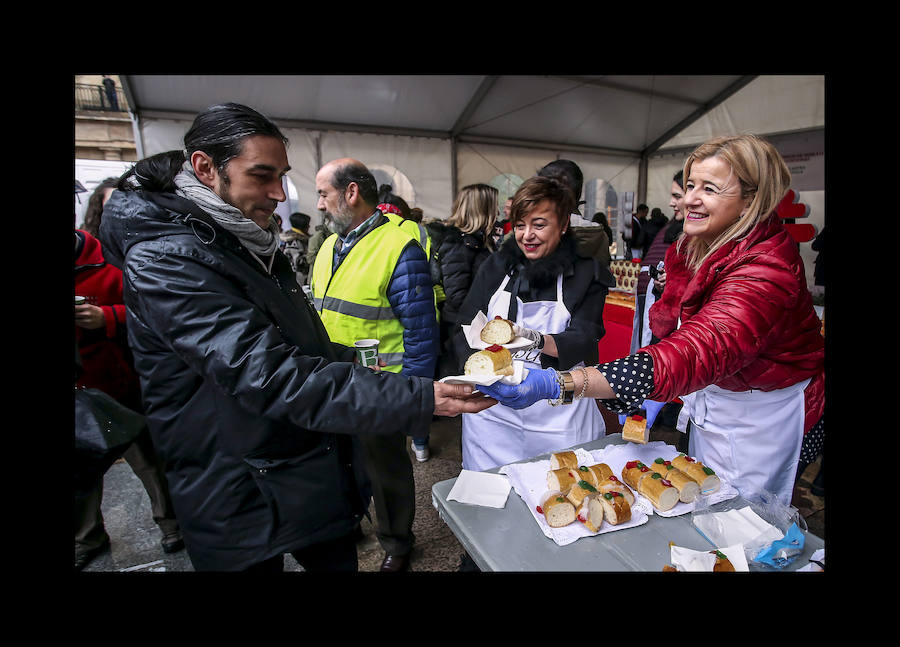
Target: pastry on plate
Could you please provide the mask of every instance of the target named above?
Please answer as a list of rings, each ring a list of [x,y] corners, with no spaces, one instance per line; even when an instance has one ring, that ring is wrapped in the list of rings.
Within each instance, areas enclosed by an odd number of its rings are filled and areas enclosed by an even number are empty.
[[[514,323],[497,315],[494,319],[488,321],[485,325],[480,334],[481,340],[489,344],[506,344],[512,342],[515,338]]]

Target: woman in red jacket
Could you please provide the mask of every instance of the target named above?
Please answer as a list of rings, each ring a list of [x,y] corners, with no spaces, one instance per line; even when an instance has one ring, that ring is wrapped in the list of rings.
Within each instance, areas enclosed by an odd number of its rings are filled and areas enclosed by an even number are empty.
[[[650,310],[650,325],[659,342],[639,349],[634,355],[569,376],[552,371],[532,371],[519,388],[498,384],[478,389],[514,408],[540,398],[573,399],[592,396],[617,413],[634,411],[646,400],[665,402],[680,396],[685,404],[678,424],[691,424],[690,453],[744,492],[765,489],[789,505],[804,433],[824,429],[824,343],[796,244],[773,211],[790,186],[790,174],[782,158],[772,145],[752,135],[714,138],[697,148],[685,163],[684,235],[668,250],[665,261],[667,280],[662,297]]]
[[[82,370],[75,387],[99,389],[134,411],[143,412],[139,379],[134,369],[125,334],[126,316],[122,288],[122,271],[105,260],[100,242],[88,232],[76,229],[74,233],[75,246],[74,277],[74,293],[87,301],[74,307],[75,334]],[[123,456],[145,487],[150,498],[152,516],[163,534],[161,545],[166,554],[181,550],[184,544],[171,501],[163,466],[156,454],[146,427]],[[110,538],[105,529],[101,508],[104,482],[100,479],[90,491],[75,496],[75,551],[74,568],[79,571],[110,546]]]

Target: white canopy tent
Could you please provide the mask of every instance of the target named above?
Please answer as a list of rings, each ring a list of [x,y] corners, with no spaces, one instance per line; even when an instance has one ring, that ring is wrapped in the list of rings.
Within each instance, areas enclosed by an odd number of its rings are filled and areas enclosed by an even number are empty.
[[[824,191],[822,167],[824,156],[824,76],[662,75],[621,76],[437,75],[119,75],[133,115],[139,157],[183,147],[182,138],[196,114],[212,104],[232,101],[247,104],[273,119],[289,139],[290,180],[297,193],[295,208],[311,215],[316,225],[314,174],[323,163],[343,155],[359,159],[372,169],[380,183],[390,183],[411,205],[422,208],[426,218],[449,216],[457,188],[476,182],[494,183],[504,197],[551,159],[566,158],[578,163],[585,175],[585,216],[610,203],[625,215],[639,202],[662,208],[667,217],[671,178],[692,148],[713,135],[752,131],[794,151],[808,185],[797,190],[809,205],[810,192],[823,194],[810,215],[823,217]]]

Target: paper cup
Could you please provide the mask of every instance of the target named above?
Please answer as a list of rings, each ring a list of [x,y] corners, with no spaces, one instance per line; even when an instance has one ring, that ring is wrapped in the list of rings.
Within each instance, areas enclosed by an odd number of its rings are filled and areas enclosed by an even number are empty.
[[[360,364],[365,367],[374,367],[378,365],[378,353],[379,339],[362,339],[354,342],[358,360]]]

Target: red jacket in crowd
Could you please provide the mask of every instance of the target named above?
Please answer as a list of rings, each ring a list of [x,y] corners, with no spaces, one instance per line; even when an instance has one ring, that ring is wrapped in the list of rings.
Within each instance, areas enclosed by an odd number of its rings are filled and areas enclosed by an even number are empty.
[[[678,251],[678,241],[670,247],[665,258],[666,284],[661,298],[649,310],[650,329],[662,341],[639,350],[651,354],[654,362],[654,391],[650,399],[666,401],[691,393],[710,384],[732,391],[760,390],[770,391],[787,387],[811,377],[811,381],[805,390],[805,433],[824,415],[824,339],[821,334],[821,323],[814,310],[797,244],[776,216],[772,215],[760,223],[743,239],[730,242],[714,252],[693,275],[685,265],[685,256]]]
[[[123,303],[122,271],[105,261],[99,241],[86,231],[76,230],[84,237],[84,245],[74,262],[74,295],[88,297],[91,304],[100,307],[104,312],[105,325],[97,329],[86,329],[76,325],[75,332],[81,358],[83,373],[76,383],[78,387],[98,388],[131,408],[140,408],[139,383],[132,362],[125,335],[125,324],[126,310]]]

